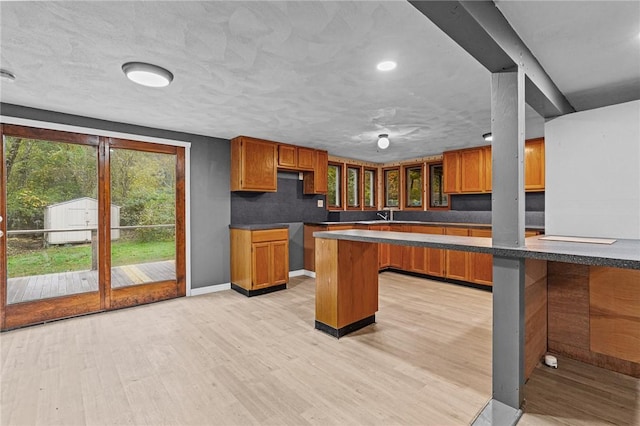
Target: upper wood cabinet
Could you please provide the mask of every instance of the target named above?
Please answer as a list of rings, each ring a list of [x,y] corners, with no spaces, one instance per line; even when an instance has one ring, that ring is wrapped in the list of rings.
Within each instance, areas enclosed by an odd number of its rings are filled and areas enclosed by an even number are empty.
[[[492,191],[492,149],[490,145],[476,148],[444,152],[443,157],[444,192],[452,194],[463,193],[479,193]],[[525,191],[545,191],[545,161],[544,138],[530,139],[525,142],[524,172],[525,176]]]
[[[275,192],[277,189],[277,144],[268,141],[244,136],[240,136],[231,140],[231,191],[248,191]]]
[[[460,158],[459,151],[443,152],[443,163],[444,193],[460,193]]]
[[[489,145],[484,147],[483,146],[484,164],[484,189],[487,193],[492,191],[492,153],[491,146]]]
[[[326,194],[328,187],[328,155],[327,151],[314,151],[313,154],[314,167],[312,172],[304,172],[304,179],[303,190],[304,194]]]
[[[474,193],[483,192],[485,188],[485,184],[484,151],[484,147],[469,149],[460,151],[460,191],[463,193]]]
[[[311,171],[314,170],[315,149],[300,147],[292,145],[278,144],[278,168],[294,170],[307,170]]]
[[[544,138],[527,140],[525,144],[525,190],[532,191],[543,191],[545,188],[545,155]]]

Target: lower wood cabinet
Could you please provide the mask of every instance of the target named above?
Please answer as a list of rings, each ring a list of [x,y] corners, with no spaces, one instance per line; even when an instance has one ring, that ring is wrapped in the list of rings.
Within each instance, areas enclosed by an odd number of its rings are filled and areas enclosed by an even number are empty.
[[[489,254],[429,248],[402,246],[392,246],[388,244],[378,244],[378,269],[383,270],[389,268],[437,277],[444,277],[489,286],[493,284],[493,256]],[[304,229],[305,270],[315,271],[315,254],[313,232],[325,230],[365,229],[380,231],[408,232],[428,234],[468,236],[490,238],[492,234],[490,228],[470,228],[451,226],[417,225],[400,224],[390,225],[370,225],[337,224],[333,225],[305,225]],[[535,231],[525,231],[525,238],[540,234]]]
[[[441,277],[444,276],[445,266],[444,260],[445,260],[444,250],[440,249],[415,247],[410,247],[410,271],[418,273]],[[411,232],[427,234],[444,234],[444,228],[436,226],[426,226],[420,225],[418,226],[411,226]]]
[[[488,285],[492,285],[493,257],[491,254],[479,253],[470,252],[469,255],[469,280],[474,283]],[[491,237],[492,233],[490,229],[470,229],[470,236],[475,237]]]
[[[466,252],[454,250],[445,250],[445,277],[464,281],[468,281],[469,277],[469,252]],[[464,236],[469,236],[469,229],[465,228],[447,227],[445,230],[445,235]]]
[[[287,228],[261,230],[231,229],[231,280],[232,288],[248,296],[252,296],[286,288],[289,274],[289,241]]]

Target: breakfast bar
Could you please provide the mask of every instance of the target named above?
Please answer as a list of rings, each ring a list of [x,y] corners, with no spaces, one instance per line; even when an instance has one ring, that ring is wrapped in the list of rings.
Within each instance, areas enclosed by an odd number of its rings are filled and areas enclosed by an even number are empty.
[[[522,335],[512,336],[522,342],[521,350],[508,363],[495,361],[498,355],[494,349],[494,376],[503,369],[517,368],[522,371],[521,384],[527,379],[543,355],[548,351],[562,354],[578,360],[640,378],[640,240],[606,240],[540,236],[526,238],[524,247],[493,247],[491,238],[438,235],[364,230],[314,232],[316,248],[316,328],[335,337],[341,337],[375,322],[378,303],[377,245],[381,243],[399,246],[427,247],[490,254],[494,255],[494,269],[503,267],[501,261],[522,260],[524,275],[524,315],[519,317]],[[509,303],[505,303],[501,293],[509,288],[508,282],[506,287],[493,286],[494,321],[493,326],[494,338],[505,331],[499,319],[501,311],[516,309]],[[579,267],[582,273],[563,278],[563,271]],[[581,342],[562,341],[576,337],[581,336]],[[566,296],[568,286],[576,297]],[[580,316],[574,312],[576,305],[581,308]]]

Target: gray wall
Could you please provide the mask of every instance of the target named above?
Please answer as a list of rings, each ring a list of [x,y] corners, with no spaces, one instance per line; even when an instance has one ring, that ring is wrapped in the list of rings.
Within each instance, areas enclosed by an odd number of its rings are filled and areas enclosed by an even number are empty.
[[[293,271],[303,269],[304,265],[303,252],[303,222],[319,222],[327,220],[327,210],[323,207],[317,207],[318,200],[325,202],[325,195],[303,195],[303,182],[298,179],[298,173],[284,172],[279,172],[277,182],[277,192],[273,193],[241,192],[235,192],[231,194],[231,224],[261,224],[284,223],[289,225],[289,269]]]
[[[0,110],[1,115],[42,121],[145,136],[177,140],[191,143],[191,243],[192,289],[215,284],[230,282],[229,261],[229,236],[228,225],[230,221],[230,146],[228,140],[108,121],[1,103]]]

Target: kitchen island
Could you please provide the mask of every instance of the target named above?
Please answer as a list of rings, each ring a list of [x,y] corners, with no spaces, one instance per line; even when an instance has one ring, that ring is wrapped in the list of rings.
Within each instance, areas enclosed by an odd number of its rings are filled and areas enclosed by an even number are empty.
[[[525,378],[529,375],[536,363],[558,337],[578,333],[584,337],[581,345],[571,344],[563,349],[555,344],[552,349],[576,359],[640,378],[640,240],[618,240],[610,244],[548,240],[540,236],[526,238],[526,247],[516,248],[493,247],[491,238],[450,236],[362,230],[314,232],[316,248],[316,328],[338,337],[373,323],[378,309],[377,300],[378,279],[376,267],[377,255],[376,245],[380,243],[403,246],[426,247],[491,254],[500,258],[525,259]],[[554,271],[554,281],[548,282],[547,264],[554,266],[550,269],[567,270],[563,265],[582,265],[588,272],[577,282],[564,283]],[[582,300],[573,300],[569,303],[580,303],[584,311],[579,318],[564,311],[571,308],[562,298],[567,292],[555,290],[568,286],[574,290],[581,289]],[[553,312],[547,325],[548,308]],[[499,324],[494,324],[494,333]]]

